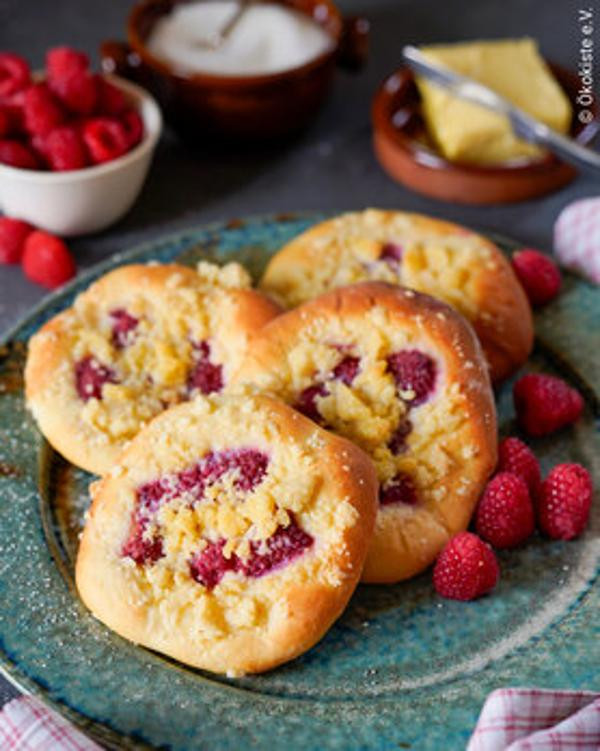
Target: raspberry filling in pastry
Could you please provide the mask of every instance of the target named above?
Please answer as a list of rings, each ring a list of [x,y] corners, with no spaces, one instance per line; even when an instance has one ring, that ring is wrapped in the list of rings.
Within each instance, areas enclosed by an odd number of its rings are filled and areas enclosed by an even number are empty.
[[[152,565],[164,555],[162,534],[156,518],[160,508],[176,499],[183,499],[190,508],[205,500],[211,487],[228,475],[234,490],[246,494],[252,492],[265,477],[269,461],[268,456],[259,450],[245,448],[209,453],[195,465],[176,474],[168,475],[140,486],[137,491],[137,501],[130,535],[122,550],[122,555],[141,565]],[[280,525],[271,536],[261,541],[251,540],[248,545],[248,555],[243,559],[233,552],[226,555],[224,549],[228,541],[222,538],[216,541],[204,540],[206,546],[189,560],[189,571],[193,579],[208,589],[214,588],[229,570],[256,579],[294,560],[313,544],[313,538],[299,527],[291,515],[287,526]]]
[[[392,266],[396,266],[400,264],[404,250],[400,244],[394,243],[385,243],[382,247],[379,259],[388,263]]]
[[[75,378],[77,393],[83,401],[87,401],[92,398],[98,399],[102,399],[102,389],[105,383],[117,383],[116,374],[112,369],[102,364],[94,356],[88,356],[75,363]]]
[[[114,322],[112,328],[112,340],[113,346],[118,349],[122,349],[128,345],[133,341],[133,332],[138,325],[139,319],[130,314],[124,309],[117,309],[109,313]]]
[[[187,381],[188,394],[198,389],[204,395],[221,391],[224,385],[223,372],[222,365],[210,362],[211,349],[208,341],[203,341],[193,345],[193,350],[194,364],[189,374]]]
[[[287,527],[279,526],[273,535],[260,543],[250,542],[250,556],[244,561],[234,553],[228,558],[223,553],[226,540],[211,543],[190,561],[190,571],[192,578],[208,589],[213,589],[228,571],[243,573],[247,577],[258,578],[286,565],[304,553],[314,542],[313,537],[300,528],[293,519]]]
[[[396,384],[399,398],[404,404],[407,411],[424,403],[430,398],[434,390],[437,376],[437,368],[433,359],[419,350],[411,349],[391,353],[386,360],[387,371],[391,374]],[[361,369],[360,357],[346,355],[331,371],[324,381],[308,387],[301,391],[295,405],[296,409],[322,426],[329,427],[319,411],[318,399],[330,396],[327,382],[340,381],[350,388]],[[396,503],[415,505],[418,499],[414,483],[408,474],[400,472],[381,486],[380,493],[380,504],[385,505]],[[400,421],[387,445],[393,456],[400,456],[408,451],[407,439],[413,429],[413,423],[405,415]],[[335,348],[342,351],[349,349],[344,346]]]

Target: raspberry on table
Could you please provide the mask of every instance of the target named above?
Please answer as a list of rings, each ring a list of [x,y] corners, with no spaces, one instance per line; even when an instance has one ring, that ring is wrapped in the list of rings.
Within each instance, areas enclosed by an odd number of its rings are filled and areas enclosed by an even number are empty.
[[[113,160],[125,154],[129,148],[129,142],[127,133],[123,124],[113,118],[97,117],[86,121],[83,126],[83,137],[92,161],[98,164]]]
[[[46,138],[43,147],[43,153],[46,160],[52,169],[56,171],[64,171],[80,169],[88,165],[87,152],[78,129],[72,126],[63,126],[53,130]]]
[[[520,425],[529,435],[538,436],[549,434],[574,422],[581,416],[584,404],[581,394],[560,378],[544,374],[529,374],[522,376],[513,386],[513,397],[518,420]]]
[[[446,598],[465,601],[472,600],[489,592],[496,586],[500,573],[496,557],[492,549],[475,534],[468,532],[462,532],[452,537],[441,552],[436,562],[433,573],[433,581],[436,592]]]
[[[0,97],[6,97],[22,90],[30,84],[30,70],[26,61],[21,57],[15,54],[4,52],[0,54]]]
[[[475,518],[475,527],[478,535],[496,548],[510,548],[518,546],[533,534],[535,527],[534,509],[526,482],[519,476],[510,472],[500,472],[488,484],[479,503]]]
[[[27,169],[37,169],[39,165],[38,161],[35,155],[29,148],[19,141],[13,140],[0,140],[0,163],[16,168]]]
[[[24,273],[32,281],[51,289],[59,286],[75,275],[76,270],[74,261],[65,243],[60,239],[44,231],[35,230],[25,240],[22,262]]]
[[[26,130],[33,135],[46,135],[63,123],[65,119],[65,114],[46,84],[41,83],[30,87],[25,93],[23,103],[24,121]]]
[[[527,485],[532,499],[536,497],[539,491],[541,483],[541,473],[539,463],[533,451],[522,441],[516,437],[509,437],[502,440],[499,445],[498,452],[498,459],[497,472],[511,472],[517,475],[523,479]]]
[[[67,46],[61,46],[50,49],[46,54],[46,70],[49,78],[54,79],[67,78],[76,73],[86,72],[89,66],[89,58],[85,53],[75,50]]]
[[[33,230],[33,227],[24,221],[4,216],[0,218],[0,264],[16,264],[20,263],[23,253],[25,240]]]
[[[532,305],[539,306],[547,304],[558,295],[562,282],[560,271],[552,259],[536,250],[530,249],[523,249],[514,253],[512,259],[512,266]]]
[[[584,530],[587,524],[592,501],[593,485],[590,473],[581,465],[574,463],[564,463],[556,466],[552,469],[543,483],[537,506],[537,514],[540,527],[545,534],[554,539],[570,540],[579,536]]]

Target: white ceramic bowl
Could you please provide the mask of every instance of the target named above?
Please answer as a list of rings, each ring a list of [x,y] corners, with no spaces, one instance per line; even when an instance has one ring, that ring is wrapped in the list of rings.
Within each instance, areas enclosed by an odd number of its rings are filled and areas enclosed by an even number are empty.
[[[140,144],[123,156],[105,164],[67,172],[38,171],[15,168],[0,164],[0,208],[6,215],[25,220],[38,227],[62,236],[75,236],[99,231],[114,223],[131,208],[140,191],[149,168],[154,151],[162,129],[162,117],[156,101],[146,90],[119,77],[106,75],[106,79],[122,90],[130,104],[139,112],[144,124],[144,135]]]

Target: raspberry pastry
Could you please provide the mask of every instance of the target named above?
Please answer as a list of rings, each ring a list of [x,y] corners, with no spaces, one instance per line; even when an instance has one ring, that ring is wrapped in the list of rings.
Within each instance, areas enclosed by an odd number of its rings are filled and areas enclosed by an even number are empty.
[[[324,430],[283,403],[266,396],[244,393],[201,397],[160,414],[134,438],[109,476],[91,485],[93,502],[82,538],[76,566],[76,581],[81,597],[96,617],[126,638],[199,668],[232,675],[263,671],[296,657],[317,642],[345,607],[359,579],[373,529],[377,503],[377,482],[371,461],[355,445]]]
[[[250,335],[278,313],[278,308],[258,292],[241,286],[250,284],[237,264],[221,269],[203,263],[198,271],[178,265],[127,265],[107,274],[78,297],[73,306],[50,320],[30,341],[25,376],[27,402],[43,434],[53,446],[71,462],[98,475],[109,471],[126,442],[151,418],[169,406],[195,396],[220,391],[238,367]]]
[[[271,260],[260,285],[288,306],[295,306],[330,289],[356,282],[374,280],[399,284],[437,297],[459,310],[474,326],[489,364],[493,381],[497,382],[507,377],[525,362],[531,350],[533,339],[532,315],[528,301],[510,265],[501,252],[492,242],[460,226],[417,214],[369,209],[363,212],[345,214],[314,226],[290,242]]]
[[[380,482],[379,509],[374,537],[362,579],[368,582],[395,582],[412,576],[428,566],[453,534],[467,527],[475,505],[496,460],[496,426],[494,400],[481,348],[469,325],[452,308],[428,296],[385,283],[367,282],[331,291],[273,320],[260,331],[234,380],[274,394],[322,425],[355,442],[373,458]]]

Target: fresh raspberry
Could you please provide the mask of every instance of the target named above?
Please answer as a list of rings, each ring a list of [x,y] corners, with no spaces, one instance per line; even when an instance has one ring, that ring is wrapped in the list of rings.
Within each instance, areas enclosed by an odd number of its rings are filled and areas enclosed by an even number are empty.
[[[63,171],[80,169],[86,167],[88,163],[86,149],[78,129],[72,126],[62,126],[54,130],[46,137],[43,149],[44,156],[51,169],[57,171]]]
[[[84,123],[83,130],[83,137],[93,162],[99,164],[113,160],[125,154],[129,148],[128,135],[124,126],[118,121],[110,118],[100,117],[91,119]]]
[[[11,53],[0,53],[0,97],[6,97],[24,89],[30,84],[30,70],[26,61],[19,56]]]
[[[130,109],[121,115],[120,119],[126,131],[128,140],[129,148],[130,149],[140,143],[143,137],[144,129],[143,121],[138,112],[132,109]]]
[[[0,264],[16,264],[20,263],[23,252],[25,239],[34,230],[29,224],[20,220],[7,217],[0,217]]]
[[[12,119],[9,112],[7,108],[0,106],[0,138],[10,135],[12,128]]]
[[[488,484],[478,505],[475,521],[475,527],[478,534],[496,548],[509,548],[516,547],[530,537],[535,527],[534,511],[528,488],[524,480],[517,475],[510,472],[500,472]]]
[[[45,84],[36,84],[25,92],[23,105],[25,128],[31,135],[46,135],[64,123],[65,117],[61,107]]]
[[[413,392],[414,396],[406,399],[410,406],[416,406],[426,401],[435,384],[436,374],[436,367],[434,361],[427,355],[417,350],[405,350],[391,354],[387,359],[387,365],[395,380],[399,390],[403,392]]]
[[[2,113],[0,117],[0,138],[9,135],[20,135],[24,128],[24,116],[23,112],[24,92],[18,92],[12,96],[0,99],[0,112]]]
[[[54,288],[60,286],[74,275],[76,270],[74,261],[65,243],[60,239],[44,231],[36,230],[29,235],[25,242],[22,262],[25,275],[32,281],[48,288]]]
[[[579,392],[559,378],[544,374],[529,374],[522,376],[513,386],[513,397],[519,423],[528,434],[534,436],[540,436],[551,433],[576,421],[582,413],[584,404],[583,399]]]
[[[547,256],[533,249],[523,249],[513,254],[512,261],[512,266],[532,305],[538,306],[545,305],[557,296],[560,290],[562,281],[560,272],[556,264]]]
[[[532,499],[536,497],[539,491],[541,483],[541,475],[539,463],[533,451],[522,441],[515,437],[509,437],[500,442],[498,453],[498,459],[497,472],[511,472],[524,480],[529,490]]]
[[[450,539],[436,561],[433,574],[433,581],[436,592],[446,598],[466,601],[472,600],[489,592],[496,586],[500,573],[496,557],[491,548],[475,534],[467,532],[461,532]]]
[[[98,94],[96,78],[91,74],[87,72],[76,72],[67,77],[54,79],[49,79],[49,87],[52,92],[70,112],[83,116],[91,115],[94,111],[96,107],[98,99]]]
[[[67,78],[74,74],[86,72],[89,66],[89,60],[86,54],[65,46],[50,49],[46,54],[46,69],[49,79],[55,79]]]
[[[110,82],[98,74],[96,77],[96,85],[98,93],[97,106],[97,114],[107,116],[119,116],[127,109],[127,102],[124,95],[120,89]]]
[[[538,520],[540,527],[545,534],[554,539],[570,540],[580,535],[583,531],[587,523],[591,505],[593,489],[592,479],[589,472],[579,464],[572,463],[558,464],[552,469],[543,483],[537,507]]]
[[[29,148],[19,141],[13,140],[0,140],[0,163],[5,164],[12,167],[26,169],[36,169],[40,166],[35,155]]]

